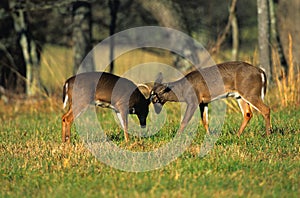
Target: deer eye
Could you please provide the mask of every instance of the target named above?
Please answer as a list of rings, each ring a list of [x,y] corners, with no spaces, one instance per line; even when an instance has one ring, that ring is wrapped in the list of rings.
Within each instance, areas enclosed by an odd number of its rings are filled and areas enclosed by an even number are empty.
[[[135,108],[131,108],[133,109],[130,109],[130,114],[135,114]]]
[[[159,94],[157,95],[160,95],[166,92],[165,91],[166,88],[165,87],[157,93]]]

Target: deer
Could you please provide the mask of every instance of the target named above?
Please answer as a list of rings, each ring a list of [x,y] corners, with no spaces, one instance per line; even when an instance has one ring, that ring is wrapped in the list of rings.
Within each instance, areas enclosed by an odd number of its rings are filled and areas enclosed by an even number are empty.
[[[68,111],[62,116],[62,142],[70,143],[71,131],[71,126],[73,122],[80,114],[86,110],[89,105],[93,105],[114,110],[124,131],[125,142],[129,142],[128,127],[128,114],[137,114],[141,128],[146,128],[146,121],[149,110],[150,99],[145,96],[147,93],[141,92],[138,86],[134,84],[131,80],[109,73],[103,72],[86,72],[71,77],[65,81],[63,88],[63,108],[69,107]],[[146,85],[141,84],[145,91]],[[149,87],[147,92],[150,92]]]
[[[164,104],[167,102],[183,102],[187,103],[187,107],[179,128],[179,133],[182,133],[193,115],[198,106],[199,106],[202,121],[207,134],[210,135],[208,119],[208,104],[216,100],[229,97],[234,97],[237,101],[243,116],[243,120],[237,134],[239,138],[253,115],[252,108],[253,108],[260,112],[264,118],[267,136],[271,134],[270,115],[270,109],[263,101],[267,87],[267,78],[263,69],[241,61],[234,61],[232,62],[226,62],[192,71],[177,81],[166,83],[162,83],[163,79],[162,73],[159,73],[150,94],[150,100],[154,105],[155,113],[160,113]]]

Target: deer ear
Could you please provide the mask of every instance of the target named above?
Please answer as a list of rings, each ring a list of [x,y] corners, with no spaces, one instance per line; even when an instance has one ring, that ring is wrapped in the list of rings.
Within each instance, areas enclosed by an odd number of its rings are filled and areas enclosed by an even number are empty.
[[[163,77],[162,72],[159,72],[156,78],[155,83],[156,84],[161,84],[163,80]]]
[[[145,98],[149,98],[150,96],[150,91],[151,89],[149,88],[153,88],[149,85],[149,86],[145,84],[138,84],[137,86],[140,91],[144,96]]]

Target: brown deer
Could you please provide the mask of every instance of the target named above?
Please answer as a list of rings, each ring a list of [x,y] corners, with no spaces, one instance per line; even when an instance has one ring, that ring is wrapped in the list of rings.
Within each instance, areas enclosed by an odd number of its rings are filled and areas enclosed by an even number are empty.
[[[129,140],[128,133],[128,114],[136,114],[143,129],[146,125],[146,120],[149,110],[150,98],[146,99],[137,86],[132,81],[109,73],[101,72],[89,72],[87,73],[83,73],[73,76],[66,81],[63,87],[63,93],[64,109],[68,104],[69,109],[62,117],[62,141],[70,143],[71,126],[75,118],[81,114],[90,104],[106,108],[110,108],[115,111],[123,129],[126,142]]]
[[[250,64],[243,62],[236,61],[234,62],[228,62],[190,72],[184,77],[174,82],[166,83],[162,83],[163,78],[161,73],[157,78],[150,94],[150,99],[154,105],[156,113],[160,112],[163,106],[167,101],[174,102],[183,102],[187,103],[187,108],[184,116],[181,122],[179,132],[182,132],[190,120],[199,105],[203,125],[209,135],[208,118],[208,103],[218,99],[229,97],[234,97],[237,101],[242,112],[244,118],[238,132],[238,136],[240,136],[253,115],[251,108],[252,107],[260,112],[264,116],[266,130],[266,134],[270,135],[271,128],[270,121],[270,108],[264,104],[263,99],[265,95],[267,87],[267,80],[265,72],[261,69]]]

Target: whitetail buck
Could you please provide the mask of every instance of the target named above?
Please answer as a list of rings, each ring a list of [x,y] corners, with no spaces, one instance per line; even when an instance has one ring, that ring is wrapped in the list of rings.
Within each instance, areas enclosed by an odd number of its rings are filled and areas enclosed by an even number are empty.
[[[187,103],[187,108],[184,116],[181,122],[179,132],[182,132],[190,120],[199,105],[203,125],[209,135],[208,119],[208,103],[218,99],[229,97],[236,97],[244,118],[238,132],[238,136],[240,136],[253,115],[251,108],[251,106],[260,112],[264,116],[266,130],[266,134],[269,135],[271,130],[270,119],[270,108],[262,102],[267,88],[267,79],[263,70],[248,63],[235,61],[237,62],[232,62],[222,63],[212,67],[205,68],[191,72],[181,79],[174,82],[166,83],[162,84],[162,73],[158,76],[150,94],[150,99],[154,105],[156,113],[160,112],[166,101],[177,102],[183,102]]]
[[[69,103],[69,110],[62,117],[62,142],[70,142],[71,127],[73,120],[91,104],[93,104],[101,107],[110,108],[116,112],[124,131],[125,140],[129,141],[128,132],[128,114],[136,114],[143,129],[146,125],[146,120],[149,110],[150,98],[146,99],[145,97],[134,83],[127,79],[109,73],[101,72],[91,72],[87,73],[83,73],[73,76],[66,81],[63,87],[63,93],[64,109]]]

